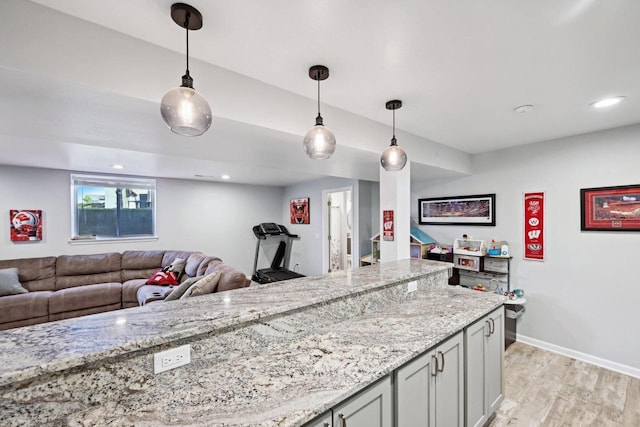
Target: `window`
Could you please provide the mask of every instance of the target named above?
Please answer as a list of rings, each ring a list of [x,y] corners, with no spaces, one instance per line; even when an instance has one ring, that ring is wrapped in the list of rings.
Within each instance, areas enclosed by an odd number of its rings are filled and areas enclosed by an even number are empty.
[[[72,239],[83,239],[90,238],[113,239],[141,237],[155,237],[155,191],[156,183],[154,179],[143,179],[120,176],[100,176],[71,174],[72,224]]]

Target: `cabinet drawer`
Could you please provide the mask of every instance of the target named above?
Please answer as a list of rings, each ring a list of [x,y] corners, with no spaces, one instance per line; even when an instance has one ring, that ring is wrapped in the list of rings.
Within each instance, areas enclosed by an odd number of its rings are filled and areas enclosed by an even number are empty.
[[[509,259],[505,258],[497,258],[485,257],[484,264],[484,270],[489,271],[501,273],[509,273]]]
[[[507,290],[508,284],[507,275],[498,275],[487,273],[480,272],[460,271],[459,276],[459,285],[472,288],[481,283],[485,288],[491,288],[491,279],[495,279],[498,283],[498,287],[505,291]]]

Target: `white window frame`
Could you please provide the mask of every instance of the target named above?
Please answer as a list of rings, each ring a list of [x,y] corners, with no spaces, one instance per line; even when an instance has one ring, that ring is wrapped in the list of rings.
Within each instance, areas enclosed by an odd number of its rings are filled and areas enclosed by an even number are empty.
[[[156,215],[157,197],[156,180],[149,178],[139,178],[126,176],[112,175],[104,175],[70,174],[71,210],[71,234],[70,243],[83,243],[97,241],[97,240],[109,242],[115,241],[146,240],[157,240],[156,229]],[[153,192],[152,203],[152,234],[137,235],[129,236],[81,236],[77,234],[77,222],[78,208],[77,187],[83,185],[88,185],[98,187],[127,188],[143,188]]]

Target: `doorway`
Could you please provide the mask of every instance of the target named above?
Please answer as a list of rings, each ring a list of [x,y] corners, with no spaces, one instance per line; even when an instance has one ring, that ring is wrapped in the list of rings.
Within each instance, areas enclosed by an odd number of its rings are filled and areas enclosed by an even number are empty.
[[[324,203],[325,209],[323,215],[326,220],[324,229],[325,233],[324,239],[323,262],[324,270],[330,272],[349,269],[353,267],[353,211],[352,188],[344,188],[324,191]]]

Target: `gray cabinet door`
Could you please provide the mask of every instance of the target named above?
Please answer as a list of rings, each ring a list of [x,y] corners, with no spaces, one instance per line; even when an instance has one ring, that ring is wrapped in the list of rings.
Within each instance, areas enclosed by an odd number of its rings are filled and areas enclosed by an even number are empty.
[[[464,422],[464,355],[463,334],[459,333],[443,343],[404,366],[398,369],[396,375],[396,412],[397,426],[434,427],[442,426],[451,427],[462,426]]]
[[[435,413],[433,410],[435,399],[435,394],[433,390],[434,383],[433,378],[436,374],[435,367],[435,352],[429,351],[400,368],[396,372],[396,412],[397,426],[405,426],[426,427],[435,425]]]
[[[485,394],[485,384],[486,380],[485,365],[485,353],[486,341],[491,330],[490,322],[487,318],[483,318],[467,328],[465,332],[466,374],[466,427],[476,427],[484,425],[488,418],[487,409],[488,407]]]
[[[465,426],[470,427],[482,426],[497,409],[504,397],[503,361],[504,355],[504,307],[501,306],[474,324],[466,328],[465,332],[466,370],[465,382],[466,386],[466,417]]]
[[[488,415],[493,414],[497,409],[504,398],[504,382],[503,373],[504,345],[505,341],[504,337],[505,315],[504,307],[501,307],[493,312],[488,316],[492,324],[491,335],[487,338],[486,369],[487,374],[486,383],[486,397],[488,404]]]
[[[389,375],[383,379],[361,392],[357,394],[333,409],[333,426],[340,427],[392,427],[392,399],[391,380]]]
[[[460,427],[464,426],[464,353],[463,334],[459,333],[436,347],[435,351],[437,374],[434,378],[435,382],[435,426]]]

